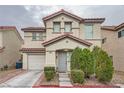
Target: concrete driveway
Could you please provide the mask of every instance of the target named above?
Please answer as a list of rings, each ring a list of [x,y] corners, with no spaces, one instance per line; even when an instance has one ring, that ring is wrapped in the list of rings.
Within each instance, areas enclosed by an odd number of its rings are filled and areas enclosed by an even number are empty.
[[[41,71],[28,71],[28,72],[17,76],[1,84],[0,83],[0,87],[10,87],[14,88],[18,87],[19,88],[32,87],[35,83],[40,77],[43,72]]]

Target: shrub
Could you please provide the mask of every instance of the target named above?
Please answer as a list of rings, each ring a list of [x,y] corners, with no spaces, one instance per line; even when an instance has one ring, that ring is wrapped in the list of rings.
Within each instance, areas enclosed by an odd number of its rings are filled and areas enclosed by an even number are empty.
[[[112,78],[114,69],[113,66],[111,58],[110,58],[106,52],[101,49],[100,48],[98,53],[97,51],[97,58],[95,59],[96,63],[95,61],[96,65],[96,75],[97,79],[101,82],[110,82]]]
[[[82,65],[81,67],[82,57],[82,49],[78,47],[74,49],[71,56],[71,70],[76,69],[81,69]]]
[[[48,81],[52,80],[55,76],[55,67],[44,67],[44,72],[46,80]]]
[[[92,53],[89,49],[85,48],[84,50],[83,48],[82,55],[82,61],[81,66],[83,67],[81,67],[85,74],[85,77],[88,77],[93,74],[94,70],[93,71],[94,68],[93,57]]]
[[[104,83],[109,82],[111,81],[113,74],[113,67],[110,67],[106,68],[106,66],[103,70],[103,68],[98,68],[97,75],[97,77],[99,81]]]
[[[44,67],[44,71],[51,71],[55,72],[55,67],[46,66],[48,67]]]
[[[71,73],[71,78],[73,82],[73,83],[77,83],[82,84],[84,81],[84,72],[80,70],[72,70]]]
[[[45,71],[44,74],[45,72],[45,77],[47,81],[49,81],[53,79],[55,75],[56,74],[52,71]]]

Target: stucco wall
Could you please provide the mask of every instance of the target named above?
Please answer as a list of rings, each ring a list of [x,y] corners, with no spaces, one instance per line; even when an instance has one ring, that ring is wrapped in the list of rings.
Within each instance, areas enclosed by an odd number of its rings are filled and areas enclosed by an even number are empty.
[[[0,31],[0,47],[3,47],[2,35],[2,31]]]
[[[27,68],[28,66],[28,57],[27,53],[23,53],[23,69],[29,69]]]
[[[79,47],[83,49],[84,48],[88,48],[88,47],[77,42],[73,40],[66,38],[64,39],[59,41],[54,43],[55,44],[53,44],[46,46],[46,52],[47,50],[46,55],[46,65],[49,65],[47,66],[52,65],[56,67],[57,62],[56,57],[56,50],[59,50],[64,49],[62,50],[67,49],[76,49],[74,48]],[[67,69],[69,72],[70,68],[69,63],[67,66]]]
[[[24,48],[43,48],[43,45],[40,43],[44,42],[42,40],[38,41],[33,41],[32,38],[32,32],[25,32],[24,35],[24,44],[21,46]],[[44,33],[44,32],[43,31],[43,33]]]
[[[64,34],[64,22],[72,22],[72,35],[73,35],[77,37],[79,37],[79,29],[80,31],[79,26],[79,21],[67,16],[62,14],[63,15],[60,15],[47,21],[46,24],[46,28],[47,28],[46,32],[47,40],[52,39],[50,38],[56,37],[62,34]],[[53,33],[53,22],[61,22],[61,33],[57,34],[58,33]]]
[[[22,41],[18,38],[16,31],[3,31],[3,46],[5,46],[4,52],[2,52],[2,57],[3,65],[7,65],[6,64],[9,66],[15,66],[16,61],[20,59],[21,56],[19,50],[21,49],[21,45]]]
[[[107,38],[105,43],[101,45],[103,46],[102,47],[106,52],[107,50],[107,53],[111,56],[113,56],[113,63],[115,70],[120,71],[124,71],[124,37],[118,38],[118,31],[113,32],[115,31],[102,30],[102,37],[105,38],[106,37]]]
[[[84,28],[86,23],[78,23],[80,22],[72,18],[65,15],[60,15],[56,17],[51,19],[46,22],[46,29],[47,27],[46,34],[47,38],[45,39],[49,40],[50,39],[61,35],[64,34],[64,22],[70,21],[71,23],[72,21],[72,33],[69,33],[72,35],[79,38],[86,40],[85,37],[85,29]],[[99,46],[100,48],[101,46],[101,24],[99,23],[93,23],[93,38],[91,40],[87,40],[89,41],[95,45]],[[53,33],[53,22],[61,22],[61,33]]]

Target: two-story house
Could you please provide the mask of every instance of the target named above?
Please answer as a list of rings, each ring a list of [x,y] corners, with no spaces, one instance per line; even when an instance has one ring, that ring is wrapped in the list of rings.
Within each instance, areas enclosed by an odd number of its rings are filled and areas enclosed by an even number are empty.
[[[16,28],[15,26],[0,26],[0,70],[2,67],[3,69],[5,65],[8,65],[8,67],[13,67],[13,66],[15,67],[16,60],[17,62],[21,57],[21,53],[19,51],[23,42],[23,40]]]
[[[113,61],[113,63],[115,70],[120,71],[124,71],[124,23],[121,24],[117,26],[102,26],[102,35],[103,41],[102,48],[106,51],[107,51],[110,56],[112,57]]]
[[[52,66],[56,67],[57,71],[62,72],[70,71],[70,57],[73,49],[77,47],[84,48],[88,48],[92,49],[96,45],[100,47],[102,46],[101,28],[101,24],[104,22],[105,18],[82,18],[66,11],[62,9],[62,10],[47,16],[43,18],[43,20],[45,27],[32,27],[22,28],[22,29],[24,32],[24,45],[23,45],[21,50],[23,55],[23,69],[34,70],[43,70],[44,66]]]

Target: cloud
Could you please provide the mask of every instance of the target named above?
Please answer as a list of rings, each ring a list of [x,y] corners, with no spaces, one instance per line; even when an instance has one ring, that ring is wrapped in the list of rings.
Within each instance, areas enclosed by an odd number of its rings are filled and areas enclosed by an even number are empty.
[[[32,6],[34,5],[28,6],[14,6],[10,5],[8,6],[0,6],[0,25],[13,25],[17,27],[20,32],[21,32],[20,29],[24,27],[35,26],[44,26],[42,19],[44,17],[55,12],[59,11],[60,9],[64,9],[79,16],[83,18],[101,17],[105,17],[106,19],[106,21],[102,24],[105,25],[117,25],[123,22],[124,22],[124,6],[114,5],[116,6],[110,5],[112,6],[100,6],[96,5],[90,6],[85,5],[75,6],[62,6],[64,5],[56,6],[37,6],[39,5]]]

